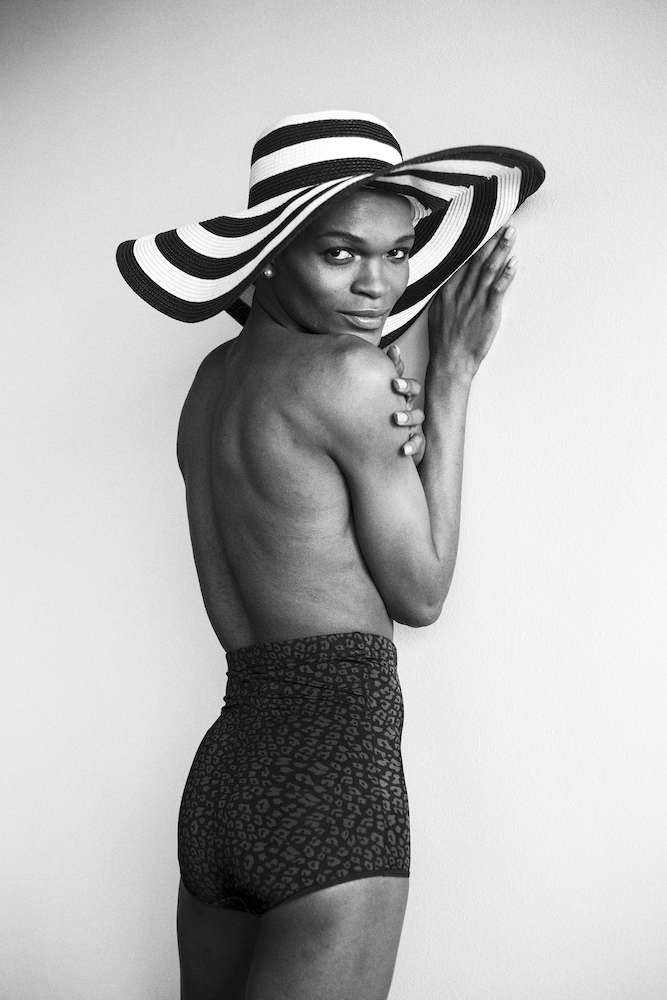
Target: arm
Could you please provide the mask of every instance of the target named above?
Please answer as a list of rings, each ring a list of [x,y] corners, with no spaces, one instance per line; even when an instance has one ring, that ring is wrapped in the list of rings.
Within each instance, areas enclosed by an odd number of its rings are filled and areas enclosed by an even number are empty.
[[[362,554],[392,619],[415,626],[431,624],[439,615],[452,579],[458,543],[465,421],[471,381],[489,349],[499,325],[503,298],[515,272],[508,259],[514,235],[498,234],[446,284],[434,301],[429,318],[430,357],[426,380],[426,436],[429,443],[419,469],[401,460],[399,429],[392,420],[392,397],[385,384],[390,360],[376,354],[365,365],[347,373],[349,387],[356,381],[355,398],[340,410],[331,453],[343,471],[350,489],[355,527]],[[366,433],[359,434],[360,422]]]

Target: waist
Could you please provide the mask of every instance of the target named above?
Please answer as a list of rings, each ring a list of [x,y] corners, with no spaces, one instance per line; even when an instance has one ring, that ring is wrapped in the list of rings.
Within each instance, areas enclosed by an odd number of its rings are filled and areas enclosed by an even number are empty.
[[[343,632],[278,641],[242,647],[227,654],[228,672],[226,702],[228,706],[256,691],[274,683],[295,685],[303,692],[342,691],[364,695],[369,684],[393,687],[398,685],[396,668],[397,660],[396,648],[392,641],[384,636],[365,632]]]

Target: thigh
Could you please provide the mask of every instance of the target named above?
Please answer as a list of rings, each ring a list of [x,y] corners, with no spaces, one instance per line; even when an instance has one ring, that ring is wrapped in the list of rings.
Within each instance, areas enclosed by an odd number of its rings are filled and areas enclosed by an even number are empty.
[[[357,1000],[386,1000],[391,983],[407,900],[408,879],[397,877],[367,877],[313,892],[277,906],[261,917],[259,934],[250,970],[246,1000]]]
[[[181,1000],[245,1000],[247,976],[260,927],[260,918],[248,913],[207,905],[189,893],[181,883],[179,890],[177,922],[179,955],[181,967]]]

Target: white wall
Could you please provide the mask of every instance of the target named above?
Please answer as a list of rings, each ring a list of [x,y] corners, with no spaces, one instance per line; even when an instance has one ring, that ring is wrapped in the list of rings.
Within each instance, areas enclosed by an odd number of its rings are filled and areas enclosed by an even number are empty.
[[[494,143],[525,148],[547,165],[547,184],[518,215],[520,265],[501,333],[474,386],[469,422],[461,547],[454,586],[439,624],[420,632],[396,631],[407,714],[404,749],[413,823],[413,880],[392,1000],[663,1000],[667,993],[665,637],[665,182],[666,8],[656,0],[516,0],[511,5],[482,0],[366,0],[360,4],[200,0],[4,0],[0,26],[3,91],[2,360],[3,682],[2,759],[3,1000],[167,1000],[178,997],[173,907],[176,888],[175,824],[182,785],[197,743],[223,702],[224,663],[199,598],[173,445],[180,407],[200,358],[237,328],[225,317],[186,327],[153,311],[129,291],[114,268],[118,241],[243,206],[252,141],[265,125],[290,112],[338,107],[372,111],[395,127],[407,156],[453,144]]]

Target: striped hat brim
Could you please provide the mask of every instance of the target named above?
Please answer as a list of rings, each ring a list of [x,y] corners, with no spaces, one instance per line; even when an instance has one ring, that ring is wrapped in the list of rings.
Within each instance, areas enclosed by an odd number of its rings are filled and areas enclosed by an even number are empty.
[[[480,248],[542,184],[546,172],[538,160],[523,151],[493,146],[471,146],[445,150],[390,164],[380,149],[378,159],[345,157],[313,164],[306,169],[300,164],[275,176],[266,161],[276,154],[269,143],[278,144],[273,132],[262,140],[269,149],[260,149],[265,176],[256,170],[249,208],[237,214],[219,217],[120,244],[116,261],[125,280],[150,305],[174,319],[191,323],[207,319],[224,310],[242,325],[249,315],[255,277],[311,221],[319,209],[365,185],[406,196],[424,207],[415,220],[415,243],[410,255],[409,284],[385,323],[381,347],[387,346],[405,332],[448,278]],[[292,157],[303,150],[293,142]],[[322,140],[319,122],[318,141]]]

